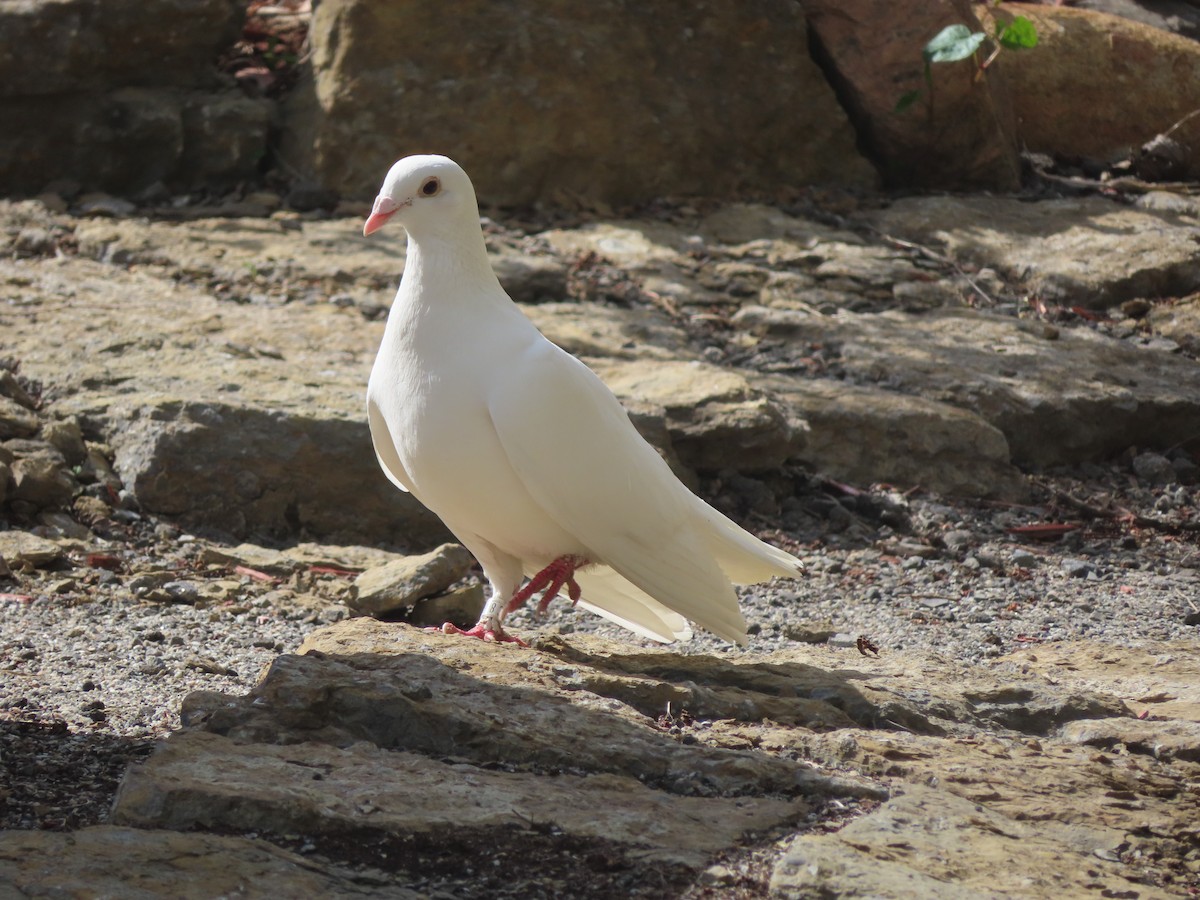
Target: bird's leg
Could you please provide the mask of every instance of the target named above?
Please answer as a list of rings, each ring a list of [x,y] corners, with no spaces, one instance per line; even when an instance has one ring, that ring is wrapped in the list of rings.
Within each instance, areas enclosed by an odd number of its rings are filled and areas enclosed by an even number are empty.
[[[527,648],[528,644],[521,639],[504,631],[501,624],[501,609],[503,605],[502,597],[493,592],[485,605],[478,622],[470,629],[464,630],[449,622],[444,623],[439,630],[445,634],[454,634],[478,638],[486,642],[511,642]]]
[[[538,615],[544,613],[552,600],[556,597],[563,586],[567,586],[569,596],[573,604],[577,603],[581,595],[581,590],[574,577],[575,571],[589,564],[588,560],[580,556],[566,555],[556,559],[533,576],[525,586],[515,592],[505,609],[505,616],[520,607],[533,595],[545,589],[537,608]]]

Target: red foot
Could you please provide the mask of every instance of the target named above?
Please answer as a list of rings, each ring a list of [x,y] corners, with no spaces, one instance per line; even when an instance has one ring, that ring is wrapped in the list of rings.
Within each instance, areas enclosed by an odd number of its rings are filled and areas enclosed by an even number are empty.
[[[482,622],[478,623],[470,629],[464,630],[450,622],[446,622],[439,628],[433,627],[424,629],[429,632],[438,632],[449,635],[459,635],[477,638],[486,642],[492,642],[515,643],[523,648],[530,646],[520,638],[505,632],[499,627],[492,629]]]
[[[556,597],[563,586],[567,586],[569,596],[573,604],[577,603],[581,595],[581,590],[574,578],[575,571],[589,564],[589,561],[581,557],[568,555],[556,559],[540,571],[523,587],[515,593],[505,609],[505,616],[520,607],[534,594],[545,589],[537,608],[539,614],[544,613],[552,600]]]

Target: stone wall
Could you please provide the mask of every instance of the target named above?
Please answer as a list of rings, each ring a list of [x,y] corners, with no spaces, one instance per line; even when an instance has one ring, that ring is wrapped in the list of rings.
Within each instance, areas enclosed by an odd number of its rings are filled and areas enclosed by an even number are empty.
[[[244,78],[245,91],[217,67],[238,39],[264,27],[246,18],[246,0],[23,0],[0,5],[0,194],[31,195],[58,179],[135,198],[155,191],[225,190],[260,176],[268,163],[279,182],[319,189],[322,198],[369,200],[392,161],[414,152],[445,152],[465,165],[489,205],[636,205],[665,196],[784,200],[810,185],[1008,191],[1020,186],[1020,148],[1102,166],[1125,158],[1200,105],[1200,43],[1161,29],[1088,10],[1001,5],[984,12],[967,0],[898,3],[881,0],[723,0],[657,8],[624,0],[522,2],[518,0],[460,0],[451,17],[433,0],[389,4],[362,0],[330,0],[289,8],[299,61],[285,71],[259,69],[283,102],[250,95],[267,83]],[[1017,15],[1033,17],[1041,40],[1034,50],[1004,51],[982,76],[971,61],[934,66],[931,84],[925,80],[921,46],[952,22],[992,33],[996,22]],[[1171,133],[1180,146],[1171,179],[1200,173],[1200,118]],[[898,113],[896,101],[917,88],[921,101]],[[297,49],[307,27],[307,52]]]
[[[34,194],[51,181],[65,178],[81,186],[135,195],[159,183],[175,189],[228,185],[253,175],[266,150],[272,103],[246,96],[218,73],[214,61],[240,34],[245,5],[237,0],[107,0],[102,4],[84,0],[32,0],[0,5],[0,155],[0,193]]]

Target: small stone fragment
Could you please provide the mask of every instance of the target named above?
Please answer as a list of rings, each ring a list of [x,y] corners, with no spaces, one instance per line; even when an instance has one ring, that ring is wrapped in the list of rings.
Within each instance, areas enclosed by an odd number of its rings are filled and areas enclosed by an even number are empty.
[[[1140,481],[1158,485],[1174,483],[1177,479],[1177,473],[1170,460],[1160,454],[1152,452],[1144,452],[1135,457],[1132,462],[1132,468]]]
[[[405,621],[418,626],[426,627],[439,626],[446,622],[451,622],[463,628],[473,625],[478,619],[484,603],[484,590],[482,585],[472,584],[452,591],[418,601],[409,615],[405,616]]]
[[[1038,564],[1038,557],[1034,554],[1027,550],[1019,549],[1013,552],[1010,558],[1013,565],[1023,568],[1032,568]]]
[[[13,489],[12,494],[13,499],[25,501],[39,508],[55,508],[69,505],[78,487],[77,482],[56,461],[44,456],[36,456],[17,459],[12,466]]]
[[[87,450],[79,424],[73,419],[59,421],[47,422],[41,427],[41,437],[59,451],[69,465],[80,465],[87,457]]]
[[[20,567],[26,564],[35,567],[45,567],[57,561],[63,553],[58,545],[53,542],[29,533],[20,531],[0,531],[0,554],[10,565]]]
[[[418,600],[438,594],[467,574],[473,562],[470,552],[458,544],[445,544],[427,554],[403,558],[387,564],[369,569],[358,576],[346,601],[356,611],[370,615],[379,615],[414,606]]]
[[[37,416],[15,400],[0,394],[0,440],[18,437],[27,437],[35,433],[39,424]]]
[[[1070,577],[1081,578],[1086,578],[1096,572],[1096,567],[1091,563],[1085,560],[1067,558],[1063,560],[1062,564],[1063,568]]]
[[[830,622],[788,622],[783,627],[783,635],[790,640],[800,643],[815,644],[821,644],[827,642],[837,633],[837,629]]]

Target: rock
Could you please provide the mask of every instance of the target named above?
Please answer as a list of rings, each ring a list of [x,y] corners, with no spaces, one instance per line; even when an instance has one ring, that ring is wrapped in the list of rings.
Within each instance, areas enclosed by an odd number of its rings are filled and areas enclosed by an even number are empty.
[[[562,348],[584,359],[614,358],[630,360],[643,359],[665,360],[696,359],[695,353],[687,346],[685,334],[657,310],[615,308],[567,303],[543,303],[523,310],[547,337]]]
[[[602,848],[610,866],[641,883],[654,867],[655,884],[734,883],[744,861],[735,845],[770,866],[772,896],[959,896],[963,888],[985,896],[997,882],[1030,896],[1070,894],[1076,883],[1116,895],[1134,874],[1141,897],[1167,897],[1154,883],[1191,848],[1198,799],[1180,787],[1195,778],[1197,735],[1194,720],[1139,721],[1115,697],[1151,688],[1147,701],[1174,717],[1200,696],[1187,642],[1132,651],[1097,644],[1041,645],[1002,659],[955,663],[934,655],[902,653],[867,659],[849,647],[800,645],[768,656],[688,656],[578,636],[542,639],[534,649],[469,642],[360,617],[314,631],[298,656],[282,655],[245,697],[198,691],[183,703],[183,728],[127,773],[113,809],[112,822],[141,829],[238,830],[293,845],[300,835],[317,859],[350,860],[339,837],[354,834],[356,847],[420,847],[422,857],[405,856],[405,878],[435,892],[439,872],[464,873],[456,863],[521,847],[525,864],[502,874],[510,891],[545,896],[550,858],[560,866]],[[480,896],[499,887],[478,871]],[[803,760],[858,778],[830,777]],[[588,890],[605,884],[594,870]]]
[[[402,558],[365,571],[355,579],[352,592],[347,599],[347,604],[360,613],[377,616],[414,606],[419,600],[439,594],[467,574],[474,561],[470,553],[459,544],[445,544],[424,555]]]
[[[1174,340],[1194,353],[1200,350],[1200,294],[1195,294],[1176,303],[1154,305],[1147,317],[1155,332]]]
[[[1099,867],[1088,851],[1094,847],[1116,848],[1124,835],[1110,828],[1049,822],[1024,823],[999,814],[973,801],[914,783],[870,815],[853,821],[833,834],[802,835],[795,838],[773,870],[770,885],[772,896],[791,898],[834,896],[841,898],[914,897],[954,900],[968,893],[993,896],[996,884],[1021,896],[1052,896],[1071,892],[1081,883],[1118,886],[1125,883],[1117,866]]]
[[[494,269],[504,289],[515,302],[523,304],[538,304],[565,300],[567,296],[567,270],[560,260],[553,257],[531,255],[527,253],[502,252],[492,259]]]
[[[37,0],[0,11],[0,27],[13,51],[0,61],[0,115],[6,123],[6,140],[0,143],[0,190],[29,195],[67,176],[89,189],[134,194],[172,182],[201,189],[255,176],[265,149],[273,104],[230,91],[218,78],[214,61],[233,44],[242,27],[242,13],[226,0],[160,0],[144,5],[123,0],[106,6],[103,15],[81,0]],[[89,207],[96,215],[129,215],[122,199]],[[39,72],[44,58],[55,58],[54,73]],[[119,43],[123,52],[110,52]]]
[[[841,368],[854,378],[867,383],[886,382],[890,396],[916,397],[965,409],[1000,431],[1007,441],[1012,462],[1018,465],[1052,465],[1110,456],[1127,448],[1134,434],[1141,445],[1167,447],[1189,440],[1200,428],[1200,371],[1191,361],[1159,350],[1145,349],[1087,330],[1075,330],[1050,340],[1028,323],[976,310],[936,310],[907,320],[902,314],[827,318],[793,311],[745,307],[733,321],[752,333],[799,341],[819,341],[839,348]],[[995,460],[997,449],[986,454]]]
[[[84,216],[121,218],[132,215],[136,210],[136,205],[130,201],[101,192],[89,192],[78,198],[76,205],[77,214]]]
[[[243,542],[235,547],[205,547],[200,558],[202,563],[234,566],[241,565],[269,573],[288,575],[303,569],[326,568],[350,572],[383,565],[401,557],[397,554],[371,547],[325,545],[303,542],[281,550],[277,550]]]
[[[783,629],[784,635],[789,639],[800,643],[817,644],[825,643],[838,632],[832,623],[824,622],[809,623],[805,622],[788,622]]]
[[[10,397],[0,395],[0,441],[15,437],[27,437],[35,433],[39,426],[38,416]]]
[[[1003,4],[996,17],[1020,14],[1030,19],[1038,32],[1038,46],[998,60],[998,67],[1011,88],[1014,104],[1019,110],[1017,140],[1029,150],[1066,158],[1120,159],[1175,124],[1200,105],[1200,43],[1136,22],[1084,9]],[[1171,136],[1194,148],[1200,145],[1200,122],[1193,118]],[[1109,117],[1103,112],[1114,85],[1122,85],[1122,117]],[[1200,175],[1200,160],[1192,153],[1184,178],[1189,181]],[[982,17],[991,31],[989,14]]]
[[[167,896],[190,900],[222,896],[263,897],[322,897],[331,900],[365,900],[371,896],[386,900],[418,900],[421,894],[398,885],[381,883],[382,879],[329,864],[317,864],[313,859],[282,849],[266,841],[208,834],[118,827],[103,825],[66,832],[12,830],[0,833],[0,892],[16,897],[51,896],[116,896],[139,900]]]
[[[1154,716],[1156,721],[1146,723],[1153,727],[1169,719],[1200,722],[1200,661],[1188,652],[1188,643],[1166,643],[1126,649],[1119,653],[1102,644],[1075,641],[1037,646],[1036,651],[1014,653],[1001,662],[1027,673],[1035,673],[1052,680],[1065,677],[1085,679],[1094,689],[1121,698],[1134,713]]]
[[[38,568],[44,568],[58,561],[62,555],[61,549],[57,544],[29,533],[20,531],[0,531],[0,557],[4,558],[10,566],[28,565]]]
[[[268,152],[267,137],[274,118],[274,104],[267,100],[247,97],[238,91],[218,94],[194,93],[188,96],[181,109],[182,147],[177,167],[171,174],[171,180],[192,189],[200,187],[222,187],[256,177],[263,157]]]
[[[647,362],[593,361],[593,368],[619,398],[639,401],[663,408],[672,448],[684,465],[695,469],[716,470],[728,468],[752,471],[774,468],[796,453],[802,432],[778,404],[754,389],[744,375],[696,361],[684,362]]]
[[[59,462],[44,456],[34,456],[15,460],[12,465],[12,499],[27,502],[37,508],[55,508],[69,506],[79,486],[73,477],[67,473]]]
[[[318,209],[333,209],[339,201],[338,193],[316,184],[300,184],[293,187],[288,193],[284,201],[289,208],[302,212],[312,211]]]
[[[977,414],[927,397],[874,390],[848,384],[762,375],[752,381],[804,424],[803,441],[795,444],[794,457],[831,476],[852,483],[884,482],[909,486],[919,484],[928,489],[949,495],[1019,498],[1028,493],[1018,470],[1011,464],[1009,446],[1004,434]]]
[[[926,197],[901,199],[871,218],[883,232],[920,243],[935,245],[961,261],[996,268],[1049,302],[1103,309],[1139,297],[1180,297],[1200,289],[1200,271],[1196,265],[1200,223],[1178,221],[1168,214],[1123,206],[1098,197],[1043,201],[1032,206],[1016,199],[988,197]]]
[[[0,143],[0,189],[10,193],[31,193],[51,179],[69,174],[91,188],[119,193],[132,192],[168,177],[176,168],[183,144],[180,98],[174,89],[166,88],[123,87],[104,94],[73,93],[55,97],[51,106],[43,95],[0,99],[0,116],[6,121],[6,133],[16,136],[16,142]]]
[[[1036,555],[1026,550],[1018,549],[1013,551],[1010,558],[1011,563],[1015,566],[1023,568],[1032,568],[1040,564],[1040,560]]]
[[[1096,574],[1097,572],[1095,565],[1085,560],[1075,559],[1063,559],[1063,567],[1069,576],[1077,578],[1087,578]]]
[[[1078,7],[1130,19],[1137,22],[1193,39],[1200,39],[1200,10],[1186,0],[1168,0],[1164,2],[1129,0],[1079,0]]]
[[[445,623],[450,622],[464,629],[470,628],[478,621],[485,601],[484,587],[480,584],[471,584],[442,594],[418,600],[410,613],[404,617],[405,621],[417,627],[439,627]]]
[[[981,29],[973,4],[962,0],[910,6],[865,0],[808,0],[804,6],[818,47],[831,72],[831,80],[888,185],[959,190],[974,188],[1009,191],[1019,186],[1019,165],[1013,111],[1004,78],[997,78],[994,69],[984,80],[976,77],[975,66],[969,62],[931,67],[932,86],[926,84],[920,49],[947,24],[962,23],[974,31]],[[897,102],[910,90],[922,90],[922,98],[905,111],[896,113]]]
[[[1168,458],[1160,454],[1151,452],[1137,454],[1132,461],[1132,467],[1139,480],[1151,484],[1172,484],[1178,480],[1176,469]]]
[[[147,509],[179,518],[188,524],[218,528],[238,536],[254,531],[282,537],[304,528],[314,535],[334,535],[365,540],[382,533],[390,538],[421,542],[444,531],[432,516],[407,495],[392,497],[379,479],[365,423],[334,416],[289,415],[277,410],[245,405],[169,403],[161,407],[132,409],[114,432],[115,470]],[[378,483],[377,491],[363,487]]]
[[[652,196],[699,193],[714,196],[824,181],[869,185],[875,174],[854,148],[854,134],[827,81],[810,57],[804,13],[798,6],[726,2],[691,11],[630,19],[619,4],[556,4],[514,14],[481,1],[460,7],[451,23],[435,6],[415,5],[387,8],[361,0],[331,0],[316,7],[313,18],[311,74],[288,99],[285,156],[345,196],[372,197],[384,173],[400,154],[394,135],[403,134],[412,145],[460,148],[453,156],[468,169],[486,204],[524,204],[561,197],[613,203],[639,203]],[[361,140],[364,117],[390,124],[375,140]],[[396,42],[411,34],[423,36],[400,57],[391,51]],[[708,64],[717,56],[726,62],[719,73]]]
[[[59,451],[68,465],[75,466],[82,464],[87,457],[88,453],[78,421],[71,419],[65,420],[47,422],[41,426],[41,437]]]
[[[8,497],[9,485],[12,476],[11,467],[6,463],[0,460],[0,504],[4,503]]]
[[[1128,710],[1120,700],[1090,691],[1079,693],[1049,689],[1043,685],[1026,682],[1019,683],[999,683],[981,690],[973,687],[965,687],[962,695],[975,719],[1027,734],[1038,735],[1050,734],[1067,722],[1128,715]]]
[[[1099,719],[1069,723],[1062,730],[1062,739],[1098,748],[1151,756],[1157,760],[1168,761],[1176,760],[1200,763],[1200,722],[1171,721],[1167,722],[1121,719]]]
[[[0,368],[0,397],[11,399],[27,410],[36,410],[37,402],[29,394],[13,373],[6,368]]]
[[[513,828],[611,844],[632,863],[644,845],[657,865],[701,867],[711,853],[731,845],[747,832],[770,828],[795,818],[808,808],[807,800],[676,797],[622,775],[540,777],[535,773],[468,770],[463,765],[359,743],[343,748],[316,743],[289,746],[241,745],[214,733],[194,732],[172,737],[149,764],[132,771],[122,784],[113,817],[115,823],[187,831],[196,827],[249,829],[276,835],[296,833],[322,832],[353,831],[363,840],[400,837],[432,839],[452,823],[461,841]],[[297,778],[298,770],[323,773],[321,779]]]

